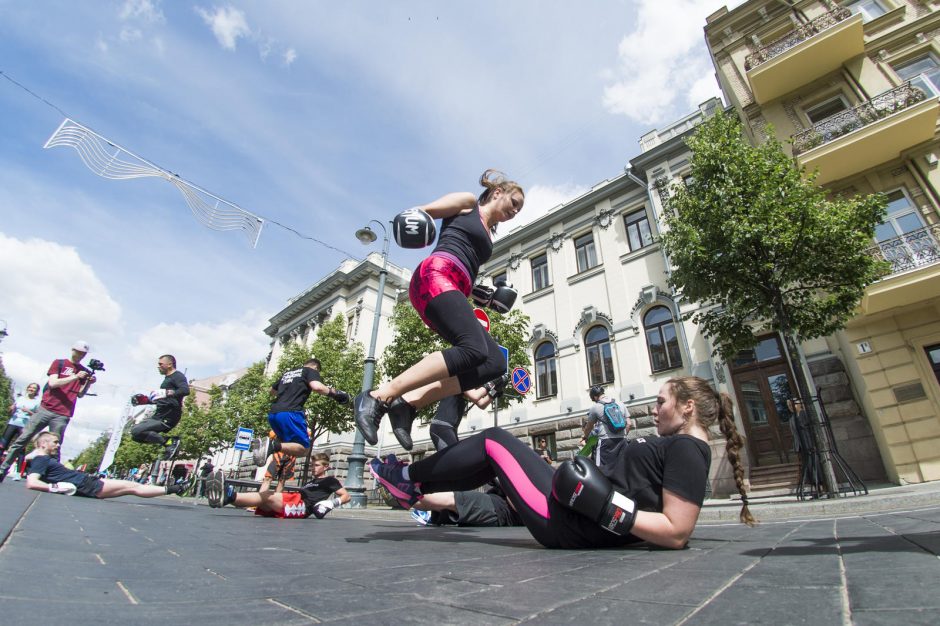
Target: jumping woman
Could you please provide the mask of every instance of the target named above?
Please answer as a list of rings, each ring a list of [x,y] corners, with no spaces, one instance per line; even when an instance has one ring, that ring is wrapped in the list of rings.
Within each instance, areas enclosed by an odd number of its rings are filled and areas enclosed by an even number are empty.
[[[384,414],[389,414],[395,436],[406,449],[411,449],[410,430],[416,411],[443,398],[466,392],[474,402],[488,402],[488,396],[482,385],[503,375],[506,368],[505,360],[496,343],[479,323],[468,300],[474,285],[480,265],[490,258],[497,224],[513,219],[523,207],[525,196],[519,184],[506,179],[500,172],[490,169],[481,174],[480,183],[485,190],[477,197],[468,192],[451,193],[418,208],[431,218],[443,220],[437,245],[429,257],[418,266],[411,280],[409,292],[410,300],[424,323],[453,347],[430,354],[398,376],[375,389],[362,391],[354,400],[356,425],[368,443],[375,446],[378,439],[378,427]]]

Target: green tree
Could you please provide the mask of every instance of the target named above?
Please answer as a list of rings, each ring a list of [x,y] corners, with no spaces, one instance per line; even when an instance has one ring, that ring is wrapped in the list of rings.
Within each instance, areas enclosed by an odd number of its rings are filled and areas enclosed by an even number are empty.
[[[380,379],[389,380],[403,372],[429,354],[450,347],[437,334],[427,328],[409,302],[399,302],[394,308],[390,321],[394,333],[392,342],[384,349],[377,372]],[[495,340],[509,350],[509,372],[516,367],[529,367],[531,363],[528,352],[528,337],[530,333],[530,318],[517,309],[504,315],[491,311],[487,311],[491,322],[490,333]],[[514,393],[511,387],[507,387],[508,391],[499,401],[499,408],[507,408],[511,402],[521,402],[523,397]],[[422,420],[428,421],[433,414],[435,406],[433,405],[424,409],[420,414]]]
[[[93,473],[98,470],[111,436],[111,431],[105,431],[95,440],[84,449],[71,461],[73,466],[78,467],[83,464],[87,465],[87,471]]]
[[[887,272],[887,264],[866,253],[873,243],[874,231],[885,215],[885,196],[830,197],[814,183],[815,175],[806,176],[783,151],[771,130],[765,143],[754,147],[744,139],[737,117],[719,113],[702,124],[687,142],[691,152],[691,176],[685,185],[674,185],[672,197],[667,201],[662,245],[673,265],[669,283],[687,300],[702,305],[690,317],[714,343],[722,359],[729,360],[741,350],[756,345],[758,333],[777,329],[784,340],[801,398],[811,396],[803,370],[799,341],[827,335],[843,327],[855,310],[867,286]]]
[[[15,399],[14,392],[14,383],[6,374],[2,359],[0,355],[0,424],[0,428],[4,427],[9,420],[10,415],[9,408],[13,403]]]

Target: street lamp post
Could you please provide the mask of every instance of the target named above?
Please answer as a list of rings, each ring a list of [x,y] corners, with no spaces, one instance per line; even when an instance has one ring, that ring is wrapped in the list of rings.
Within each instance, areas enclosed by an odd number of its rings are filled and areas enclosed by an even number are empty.
[[[382,268],[379,275],[378,292],[368,353],[365,359],[362,383],[362,391],[372,388],[374,380],[375,366],[375,353],[387,274],[389,242],[387,230],[383,223],[372,219],[368,224],[377,223],[383,230]],[[350,507],[355,508],[366,508],[367,500],[362,476],[366,459],[365,452],[365,442],[361,432],[356,427],[352,450],[348,460],[347,480],[345,486],[350,495]],[[356,231],[356,238],[365,245],[371,244],[377,240],[376,234],[368,225]]]

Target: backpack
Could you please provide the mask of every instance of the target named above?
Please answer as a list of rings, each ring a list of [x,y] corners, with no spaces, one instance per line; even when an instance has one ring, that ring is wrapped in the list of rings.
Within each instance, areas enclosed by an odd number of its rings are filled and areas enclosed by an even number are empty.
[[[616,401],[603,404],[603,416],[605,424],[615,433],[619,433],[624,431],[626,427],[626,421],[619,405]]]

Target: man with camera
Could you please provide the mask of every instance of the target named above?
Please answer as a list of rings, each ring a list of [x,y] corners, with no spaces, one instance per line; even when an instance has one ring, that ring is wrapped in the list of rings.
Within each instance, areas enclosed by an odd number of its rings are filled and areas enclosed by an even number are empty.
[[[9,448],[6,459],[0,466],[0,483],[5,478],[10,466],[9,460],[16,458],[19,451],[24,448],[35,435],[46,427],[62,441],[67,426],[74,412],[77,399],[84,397],[90,387],[96,380],[92,370],[104,370],[104,365],[95,359],[89,362],[90,369],[80,364],[90,349],[86,341],[77,341],[73,344],[70,359],[55,359],[47,371],[48,379],[44,387],[40,406],[20,435]]]
[[[177,425],[181,418],[183,398],[191,392],[185,376],[176,369],[176,360],[173,355],[165,354],[158,358],[158,370],[165,377],[159,389],[150,393],[148,399],[155,407],[153,414],[136,424],[131,431],[132,440],[142,443],[158,444],[165,447],[164,458],[172,458],[178,449],[181,441],[178,436],[166,436],[162,434],[169,431]],[[156,478],[160,463],[154,462],[151,471],[151,476]]]

